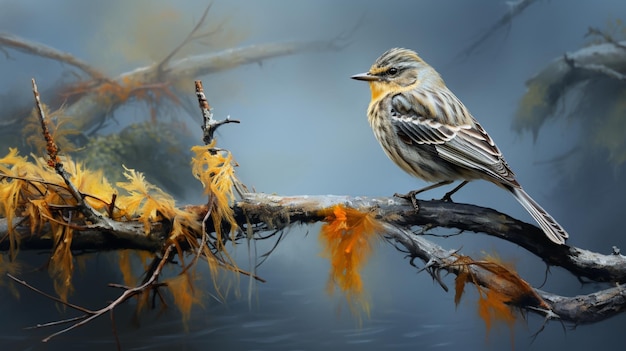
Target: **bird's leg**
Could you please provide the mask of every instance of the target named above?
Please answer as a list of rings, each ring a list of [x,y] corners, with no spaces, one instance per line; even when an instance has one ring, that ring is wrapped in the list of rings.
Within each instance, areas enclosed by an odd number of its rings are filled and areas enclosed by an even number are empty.
[[[411,201],[413,206],[416,211],[420,209],[417,203],[416,195],[423,192],[445,185],[452,183],[452,180],[446,180],[428,186],[417,190],[410,191],[409,193],[403,194],[395,193],[394,196],[407,200]],[[457,190],[456,188],[449,194],[451,195]],[[456,187],[459,188],[461,187]]]
[[[469,182],[469,181],[466,180],[462,182],[457,186],[455,188],[448,192],[443,196],[442,200],[448,202],[453,202],[451,196],[459,190]]]

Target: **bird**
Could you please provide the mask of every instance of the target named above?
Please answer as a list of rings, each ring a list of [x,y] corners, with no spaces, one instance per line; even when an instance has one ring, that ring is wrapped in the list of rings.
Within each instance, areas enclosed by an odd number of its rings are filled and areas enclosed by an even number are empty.
[[[413,202],[417,193],[460,180],[461,184],[444,196],[444,200],[451,200],[451,195],[472,180],[483,179],[509,191],[539,225],[549,240],[560,245],[570,236],[556,220],[525,192],[493,140],[454,93],[449,90],[439,73],[414,51],[403,48],[392,48],[378,57],[368,72],[354,75],[352,79],[368,82],[371,92],[371,99],[367,112],[368,120],[376,138],[387,156],[406,172],[433,184],[422,189],[409,193]]]

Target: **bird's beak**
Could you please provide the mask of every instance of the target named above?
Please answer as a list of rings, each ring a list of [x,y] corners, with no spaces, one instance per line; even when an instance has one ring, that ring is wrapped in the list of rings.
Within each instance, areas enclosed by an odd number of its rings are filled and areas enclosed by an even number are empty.
[[[352,79],[364,81],[379,81],[380,79],[379,77],[375,76],[369,74],[369,72],[364,72],[366,73],[362,73],[355,75],[351,76]]]

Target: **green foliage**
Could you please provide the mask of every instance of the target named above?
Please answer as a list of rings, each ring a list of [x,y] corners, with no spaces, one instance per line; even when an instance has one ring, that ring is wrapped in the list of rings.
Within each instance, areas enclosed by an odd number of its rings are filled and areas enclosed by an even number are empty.
[[[173,122],[169,123],[149,121],[139,123],[130,125],[118,133],[94,137],[88,143],[77,155],[83,159],[87,166],[93,169],[102,169],[112,183],[125,180],[121,171],[122,165],[139,170],[146,174],[151,176],[151,180],[176,195],[182,195],[187,184],[195,182],[190,174],[189,158],[191,157],[188,146],[183,144],[186,132],[182,124]],[[186,181],[180,178],[187,177]]]

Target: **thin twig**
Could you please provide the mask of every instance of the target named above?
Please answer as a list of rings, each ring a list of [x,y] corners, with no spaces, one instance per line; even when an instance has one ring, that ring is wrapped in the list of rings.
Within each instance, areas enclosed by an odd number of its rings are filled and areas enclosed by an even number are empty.
[[[24,328],[25,330],[40,329],[38,328],[49,327],[64,324],[71,323],[76,321],[81,320],[87,317],[87,315],[84,315],[80,316],[67,319],[50,322],[41,324],[37,324],[37,325]]]
[[[51,167],[59,174],[64,181],[69,192],[76,201],[80,211],[89,221],[113,232],[115,226],[112,221],[108,220],[85,201],[85,196],[82,194],[71,180],[71,174],[65,170],[62,162],[58,155],[59,149],[47,126],[47,121],[36,82],[33,77],[32,82],[33,92],[43,135],[46,141],[46,149],[49,157],[48,164]]]
[[[158,64],[157,69],[158,74],[162,74],[160,73],[163,72],[164,68],[175,55],[186,45],[195,39],[195,35],[205,23],[208,13],[212,6],[211,2],[206,8],[203,13],[200,19],[184,40],[175,48]]]
[[[198,248],[194,257],[190,263],[182,270],[180,274],[184,274],[187,270],[195,265],[202,254],[202,252],[207,242],[208,235],[206,231],[206,223],[209,219],[211,215],[215,202],[215,198],[212,193],[209,195],[208,206],[207,204],[208,210],[202,221],[201,227],[202,233],[200,234],[201,240]]]
[[[49,131],[45,114],[38,90],[36,82],[34,78],[31,79],[35,102],[38,113],[39,118],[41,125],[43,135],[46,141],[46,150],[49,156],[48,165],[54,169],[60,161],[58,157],[58,147]]]
[[[7,276],[19,284],[24,286],[33,291],[47,298],[71,308],[82,312],[88,314],[93,314],[94,311],[82,307],[65,301],[59,298],[46,293],[41,290],[36,288],[25,281],[21,280],[9,273],[7,273]]]
[[[618,41],[617,41],[610,35],[599,29],[593,27],[589,27],[588,32],[585,36],[597,35],[603,38],[603,40],[614,45],[619,48],[626,50],[626,45],[623,44]]]
[[[196,93],[201,111],[203,116],[203,123],[202,127],[203,133],[203,141],[206,145],[210,144],[213,140],[213,136],[215,132],[221,125],[229,123],[240,123],[240,120],[233,120],[228,116],[226,119],[219,121],[214,120],[213,117],[212,110],[204,93],[202,81],[196,79],[195,84]]]
[[[46,342],[59,335],[63,334],[86,324],[108,312],[112,312],[116,307],[130,298],[143,292],[149,289],[155,289],[164,285],[161,283],[156,283],[164,266],[167,263],[174,248],[174,245],[169,245],[165,250],[161,259],[150,277],[146,282],[139,286],[125,290],[118,298],[103,308],[95,311],[84,308],[70,303],[48,294],[9,274],[7,276],[18,283],[56,302],[85,313],[85,315],[78,317],[61,321],[52,322],[36,326],[35,328],[47,327],[77,321],[79,321],[66,328],[52,334],[42,340],[42,342]]]

